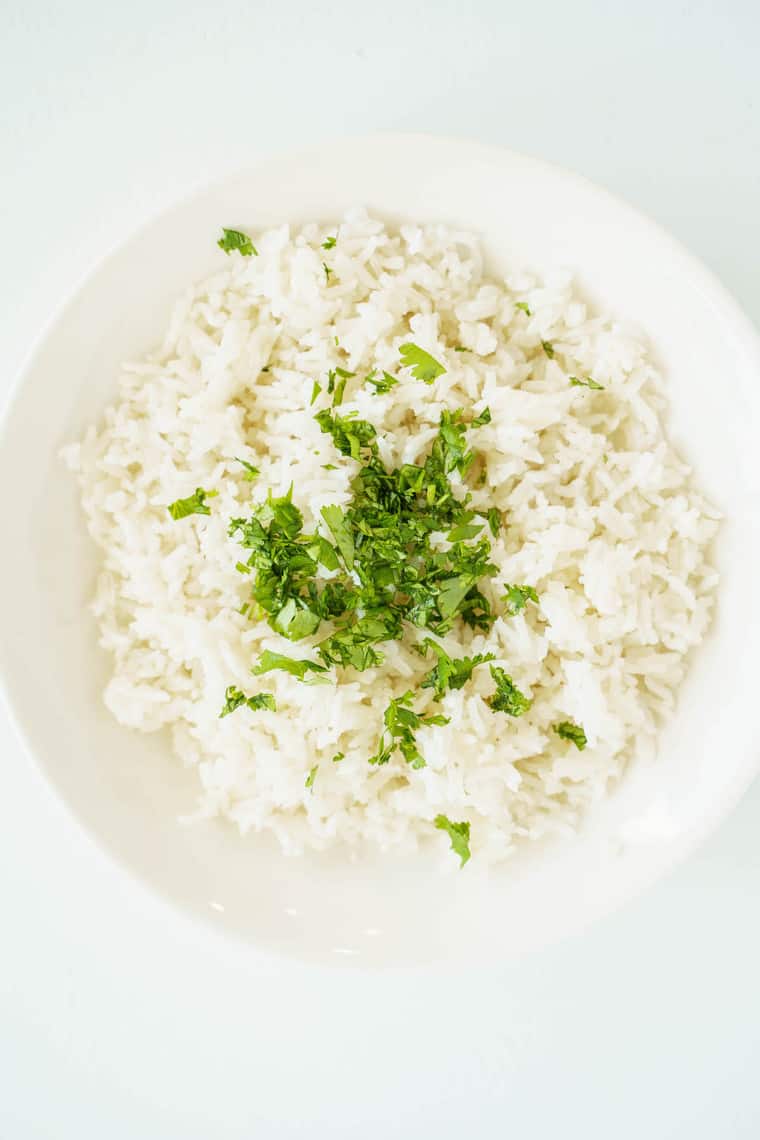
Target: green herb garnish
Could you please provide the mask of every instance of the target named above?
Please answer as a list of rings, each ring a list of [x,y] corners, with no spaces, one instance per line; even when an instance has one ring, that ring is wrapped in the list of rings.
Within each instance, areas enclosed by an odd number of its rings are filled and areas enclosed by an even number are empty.
[[[532,315],[531,311],[527,303],[523,301],[518,301],[514,303],[515,308],[522,311],[528,316]]]
[[[337,752],[332,758],[332,763],[338,763],[344,759],[345,759],[345,754],[342,752]]]
[[[231,520],[230,532],[250,554],[242,566],[251,568],[252,596],[275,630],[294,641],[317,631],[323,619],[332,622],[332,631],[315,647],[322,669],[334,665],[361,671],[382,663],[382,643],[402,637],[404,622],[442,636],[460,619],[475,629],[489,629],[494,619],[478,580],[497,571],[489,559],[491,542],[481,534],[485,525],[468,506],[468,495],[458,499],[448,477],[455,471],[465,477],[475,457],[466,440],[468,426],[461,411],[444,411],[428,456],[423,462],[388,471],[380,460],[374,426],[352,415],[342,416],[325,409],[314,417],[339,451],[359,464],[351,486],[351,499],[345,506],[329,505],[321,513],[332,543],[324,534],[303,534],[303,518],[289,495],[255,506],[251,518]],[[451,548],[443,551],[430,545],[435,532],[448,534]],[[291,672],[309,668],[286,658]]]
[[[492,697],[488,698],[487,702],[494,712],[498,711],[514,717],[521,716],[531,707],[532,701],[516,687],[511,677],[507,675],[502,668],[491,665],[490,671],[497,687]]]
[[[315,419],[324,433],[331,435],[336,448],[343,454],[359,460],[364,449],[374,446],[373,442],[376,436],[376,430],[369,422],[355,418],[349,415],[344,417],[333,415],[328,409],[316,414]]]
[[[305,788],[313,790],[314,783],[315,779],[318,769],[318,765],[314,765],[309,771],[305,781]]]
[[[240,231],[223,227],[223,236],[218,240],[217,244],[222,250],[228,254],[235,250],[239,251],[242,256],[258,255],[258,252],[248,235]]]
[[[328,373],[328,394],[333,394],[333,407],[339,406],[342,402],[347,380],[354,377],[355,373],[351,372],[339,367],[338,367]]]
[[[389,761],[395,749],[399,749],[407,763],[414,769],[419,769],[425,766],[425,760],[416,746],[415,732],[421,725],[444,725],[449,723],[449,718],[441,715],[422,715],[415,712],[410,708],[414,694],[410,690],[400,697],[391,700],[384,714],[385,731],[381,737],[377,753],[369,759],[369,764],[382,765]],[[386,743],[386,736],[390,736],[390,741]]]
[[[297,660],[270,650],[264,650],[257,664],[252,670],[253,675],[261,675],[274,670],[284,670],[302,681],[308,671],[322,672],[326,671],[325,667],[316,662],[305,659]]]
[[[400,358],[402,367],[410,368],[413,376],[427,384],[432,384],[437,377],[445,373],[446,369],[433,357],[423,349],[413,343],[409,342],[399,346]]]
[[[260,472],[258,468],[246,461],[237,457],[236,456],[236,461],[242,465],[244,469],[244,476],[247,481],[254,481],[259,476]]]
[[[334,236],[329,236],[321,243],[321,247],[326,250],[330,250],[334,248],[336,244],[337,238]]]
[[[551,342],[545,341],[547,340],[542,340],[541,343],[544,351],[546,355],[549,359],[555,359],[555,350]]]
[[[325,275],[326,282],[329,282],[330,277],[333,271],[332,269],[328,267],[326,263],[323,262],[322,265]]]
[[[448,834],[451,844],[452,851],[460,857],[460,869],[467,863],[471,855],[469,843],[470,837],[470,823],[466,821],[453,822],[441,813],[435,817],[434,826],[438,829],[444,831]]]
[[[471,426],[474,428],[482,426],[490,423],[492,418],[491,415],[490,408],[486,407],[482,412],[471,421]]]
[[[310,406],[313,405],[322,389],[321,385],[318,381],[314,381],[312,389],[311,397],[310,402]]]
[[[276,712],[276,703],[273,694],[266,692],[247,697],[242,691],[234,685],[229,685],[225,692],[225,702],[219,715],[221,719],[244,705],[254,711],[265,709]]]
[[[604,390],[604,386],[595,381],[591,377],[579,378],[571,375],[570,380],[570,384],[573,386],[583,387],[594,390]]]
[[[167,509],[173,519],[178,520],[194,514],[210,515],[210,510],[206,503],[206,499],[215,497],[219,491],[207,491],[200,487],[195,490],[194,494],[186,498],[179,499],[170,504]]]
[[[587,744],[587,738],[584,729],[580,726],[570,721],[564,721],[552,726],[552,730],[562,739],[570,741],[574,744],[579,751],[583,751]]]
[[[507,612],[510,616],[514,616],[522,612],[525,608],[529,600],[538,605],[539,601],[538,594],[533,587],[526,585],[507,585],[505,589],[504,599]]]
[[[479,654],[473,657],[453,658],[448,655],[443,648],[428,637],[423,643],[424,647],[433,651],[438,657],[437,663],[421,682],[421,687],[434,689],[435,699],[441,699],[447,690],[459,690],[469,681],[475,668],[479,665],[494,660],[494,654],[488,653],[483,655]]]
[[[374,371],[367,375],[365,382],[374,388],[376,394],[385,394],[398,384],[398,380],[386,371],[383,371],[382,377],[378,379]]]

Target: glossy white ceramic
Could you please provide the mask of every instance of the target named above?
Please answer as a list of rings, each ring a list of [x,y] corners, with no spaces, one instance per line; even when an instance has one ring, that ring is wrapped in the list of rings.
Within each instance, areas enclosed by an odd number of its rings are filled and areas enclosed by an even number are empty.
[[[46,328],[25,369],[3,427],[0,455],[3,514],[0,669],[11,708],[31,753],[72,811],[115,861],[114,891],[126,869],[177,905],[225,931],[300,956],[387,964],[453,958],[474,963],[520,953],[577,930],[655,879],[693,848],[733,806],[757,769],[760,745],[753,666],[760,638],[758,591],[760,471],[755,425],[760,422],[760,349],[755,332],[719,283],[663,231],[628,206],[572,173],[499,149],[441,138],[381,135],[334,143],[295,157],[277,159],[215,185],[152,221],[103,261]],[[165,325],[174,296],[219,262],[215,241],[221,224],[253,230],[287,220],[332,219],[359,203],[389,219],[457,222],[481,233],[492,269],[571,267],[592,303],[645,329],[667,381],[672,404],[671,432],[708,494],[726,513],[716,557],[723,577],[717,622],[692,667],[656,763],[636,765],[622,787],[591,815],[578,838],[526,851],[490,874],[472,863],[461,873],[435,874],[426,860],[377,855],[351,861],[341,854],[292,860],[262,838],[241,839],[223,824],[181,826],[176,819],[193,805],[195,775],[176,764],[164,739],[121,730],[105,711],[100,696],[107,668],[87,606],[97,563],[77,506],[76,490],[58,458],[59,448],[101,412],[114,391],[119,362],[151,347]]]

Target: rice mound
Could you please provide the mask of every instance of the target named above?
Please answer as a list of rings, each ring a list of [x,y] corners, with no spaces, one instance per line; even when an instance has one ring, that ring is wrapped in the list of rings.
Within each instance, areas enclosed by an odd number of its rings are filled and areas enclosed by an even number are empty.
[[[588,312],[568,276],[491,278],[475,236],[438,225],[390,227],[355,210],[340,223],[334,248],[321,248],[335,227],[276,228],[255,238],[258,256],[231,255],[178,302],[159,351],[122,369],[118,402],[64,454],[79,479],[89,532],[103,554],[93,610],[114,668],[104,701],[120,723],[148,733],[168,727],[179,760],[198,769],[200,816],[225,816],[242,831],[269,829],[288,852],[366,840],[383,847],[448,841],[431,823],[438,813],[470,822],[473,857],[500,860],[521,840],[574,830],[587,806],[606,794],[633,755],[653,754],[660,718],[671,711],[689,650],[704,638],[718,578],[708,559],[718,517],[690,483],[690,472],[664,437],[661,383],[634,331]],[[474,509],[500,508],[506,523],[491,549],[500,573],[480,585],[500,615],[505,583],[534,585],[541,601],[515,616],[499,616],[486,635],[459,623],[440,642],[451,656],[491,652],[534,703],[519,719],[493,712],[484,700],[495,688],[487,667],[477,668],[469,684],[437,701],[419,682],[432,665],[413,649],[424,632],[384,645],[385,662],[362,673],[342,669],[335,684],[305,684],[281,671],[253,678],[250,667],[265,648],[304,658],[325,632],[294,645],[241,611],[251,583],[234,568],[241,550],[227,534],[228,519],[251,512],[249,503],[292,490],[307,531],[319,528],[322,505],[348,503],[355,462],[338,455],[313,418],[312,385],[336,365],[357,374],[347,384],[341,414],[354,411],[377,427],[381,459],[389,466],[425,457],[444,409],[491,410],[492,422],[470,439],[484,458],[485,481],[472,490]],[[451,723],[417,731],[427,767],[412,771],[398,754],[384,767],[371,766],[388,701],[414,689],[416,711],[445,713]],[[399,345],[411,340],[431,353],[447,370],[429,387],[399,368]],[[279,711],[219,716],[226,687],[233,683],[247,693],[273,691]],[[205,515],[173,521],[166,505],[200,487],[218,492]],[[582,753],[550,729],[565,718],[584,726],[589,745]],[[391,371],[400,381],[387,395],[376,395],[363,381],[370,369]],[[262,476],[251,484],[234,456],[256,465]],[[595,378],[603,392],[572,385],[570,376]]]

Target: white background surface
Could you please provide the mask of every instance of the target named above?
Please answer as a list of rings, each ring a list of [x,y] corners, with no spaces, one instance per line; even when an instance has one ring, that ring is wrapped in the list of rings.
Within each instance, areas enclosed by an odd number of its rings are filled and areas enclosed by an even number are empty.
[[[247,1137],[481,1137],[729,1140],[760,1135],[760,1089],[755,1068],[760,1039],[760,785],[700,854],[655,889],[584,937],[500,970],[466,976],[421,971],[374,974],[299,966],[226,943],[176,917],[107,864],[49,793],[3,718],[0,722],[0,1139],[5,1140],[199,1140]],[[667,226],[720,275],[756,321],[760,321],[757,255],[760,182],[760,92],[756,56],[760,19],[754,0],[599,2],[441,2],[416,10],[407,0],[261,3],[53,2],[2,0],[0,11],[0,214],[4,221],[0,281],[1,399],[42,321],[88,267],[137,223],[194,186],[266,154],[333,135],[386,128],[470,135],[571,165],[629,199]]]

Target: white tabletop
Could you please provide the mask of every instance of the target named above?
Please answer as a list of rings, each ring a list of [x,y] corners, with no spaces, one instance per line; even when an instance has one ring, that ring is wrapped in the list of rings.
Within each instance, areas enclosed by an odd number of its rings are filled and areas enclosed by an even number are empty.
[[[0,822],[0,1136],[5,1140],[223,1140],[247,1137],[483,1137],[732,1140],[760,1135],[760,1089],[755,1072],[760,1036],[760,784],[698,855],[645,896],[583,937],[501,970],[464,974],[324,970],[265,957],[170,917],[162,904],[109,866],[49,792],[2,714]],[[718,273],[754,318],[760,321],[760,281],[757,270],[760,145],[757,51],[760,17],[755,0],[469,0],[306,3],[295,0],[134,0],[121,6],[97,0],[5,0],[0,19],[0,211],[4,219],[0,283],[1,400],[42,321],[83,272],[131,228],[187,190],[264,155],[332,135],[390,128],[473,136],[552,159],[606,184],[665,224]]]

